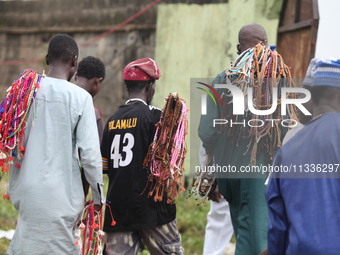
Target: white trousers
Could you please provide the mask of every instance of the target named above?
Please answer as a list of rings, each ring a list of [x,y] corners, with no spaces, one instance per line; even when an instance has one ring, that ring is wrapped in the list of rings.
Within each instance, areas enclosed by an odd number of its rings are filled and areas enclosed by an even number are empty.
[[[210,205],[211,205],[209,213],[207,215],[207,223],[205,233],[204,248],[203,255],[223,255],[226,248],[233,234],[233,229],[230,214],[229,205],[227,201],[222,197],[218,202],[211,201]]]

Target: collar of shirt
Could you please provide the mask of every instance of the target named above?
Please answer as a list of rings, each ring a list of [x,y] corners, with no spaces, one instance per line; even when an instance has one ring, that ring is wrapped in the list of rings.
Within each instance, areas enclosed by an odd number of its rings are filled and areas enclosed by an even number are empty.
[[[146,105],[148,104],[143,100],[139,98],[133,98],[128,100],[124,103],[127,104],[134,101],[138,101],[142,102]]]

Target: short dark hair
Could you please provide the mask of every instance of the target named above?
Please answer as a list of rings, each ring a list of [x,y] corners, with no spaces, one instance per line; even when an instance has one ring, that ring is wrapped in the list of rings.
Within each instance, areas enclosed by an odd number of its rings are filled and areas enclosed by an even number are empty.
[[[59,61],[63,63],[66,63],[70,61],[75,57],[79,55],[79,50],[77,44],[73,38],[68,35],[64,34],[57,34],[50,39],[48,50],[48,60],[51,64],[52,63],[56,61]]]
[[[105,67],[102,61],[98,58],[91,56],[89,56],[84,58],[79,62],[78,66],[77,75],[80,77],[84,77],[88,79],[97,78],[102,78],[103,81],[105,77]]]
[[[154,78],[153,80],[143,81],[142,81],[124,80],[127,89],[129,93],[137,93],[141,92],[143,88],[147,85],[150,85],[154,83],[155,82]]]
[[[311,96],[313,101],[317,106],[322,98],[330,100],[334,98],[339,92],[340,94],[340,89],[335,87],[327,86],[314,86],[316,87],[311,87],[310,92],[311,90]]]

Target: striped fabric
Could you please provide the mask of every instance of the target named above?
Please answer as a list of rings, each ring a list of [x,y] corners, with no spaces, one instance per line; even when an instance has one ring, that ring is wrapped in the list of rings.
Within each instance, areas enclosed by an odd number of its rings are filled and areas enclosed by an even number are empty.
[[[106,173],[108,170],[108,159],[104,157],[102,157],[103,172],[104,173]]]

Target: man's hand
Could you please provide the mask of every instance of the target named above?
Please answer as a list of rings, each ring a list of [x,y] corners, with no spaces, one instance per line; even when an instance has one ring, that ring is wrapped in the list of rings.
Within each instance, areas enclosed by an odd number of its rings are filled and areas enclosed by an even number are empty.
[[[266,249],[262,251],[259,255],[268,255],[268,249]]]
[[[95,204],[94,207],[94,211],[96,212],[100,212],[100,211],[102,207],[102,205]]]
[[[220,202],[218,201],[222,198],[224,198],[222,194],[220,193],[217,184],[213,192],[209,195],[209,199],[215,202]]]

